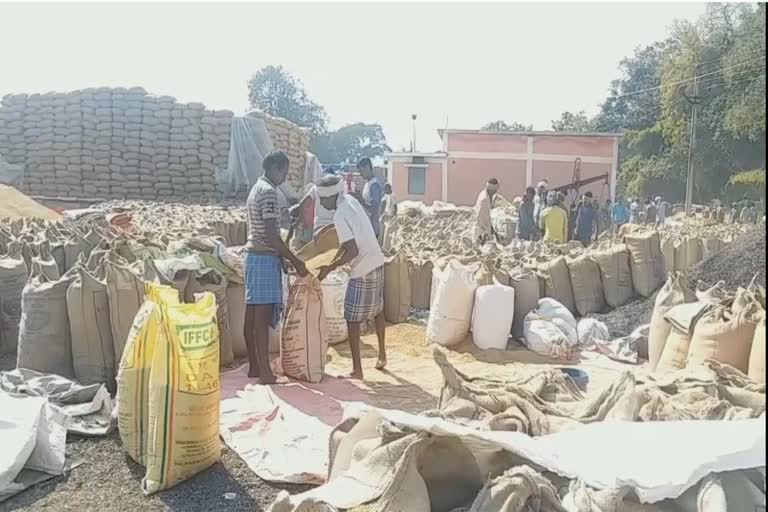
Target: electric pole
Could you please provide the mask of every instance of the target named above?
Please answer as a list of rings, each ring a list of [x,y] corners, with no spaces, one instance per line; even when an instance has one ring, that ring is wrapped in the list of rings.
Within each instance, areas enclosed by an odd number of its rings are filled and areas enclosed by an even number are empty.
[[[693,90],[693,96],[685,96],[686,100],[691,103],[691,117],[689,149],[686,185],[685,208],[685,216],[691,216],[692,207],[694,184],[694,175],[693,154],[695,146],[696,134],[697,107],[704,99],[698,95],[698,70],[699,66],[694,67]]]
[[[412,119],[413,131],[412,148],[412,152],[416,153],[416,122],[417,116],[416,114],[412,114],[411,119]]]

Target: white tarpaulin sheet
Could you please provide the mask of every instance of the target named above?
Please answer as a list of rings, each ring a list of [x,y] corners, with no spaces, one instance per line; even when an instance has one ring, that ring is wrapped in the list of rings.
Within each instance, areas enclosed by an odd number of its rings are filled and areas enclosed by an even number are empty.
[[[234,116],[231,125],[230,145],[228,159],[228,165],[226,170],[219,170],[219,180],[222,185],[228,188],[231,192],[235,192],[242,187],[250,188],[263,173],[263,159],[274,147],[265,123],[262,119],[246,116],[242,117]]]

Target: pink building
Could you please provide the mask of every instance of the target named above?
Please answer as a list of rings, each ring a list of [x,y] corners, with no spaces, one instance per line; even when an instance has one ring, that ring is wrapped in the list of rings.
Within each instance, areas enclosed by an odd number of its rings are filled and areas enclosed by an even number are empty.
[[[462,205],[473,205],[488,178],[495,177],[500,181],[500,193],[509,200],[522,195],[527,185],[535,186],[541,179],[547,179],[551,188],[571,183],[576,159],[581,158],[581,180],[608,174],[608,185],[602,180],[582,187],[581,192],[591,190],[596,198],[615,198],[619,134],[554,132],[502,132],[475,130],[438,130],[442,140],[442,151],[431,153],[387,153],[388,178],[398,199],[417,200],[429,204],[437,200]]]

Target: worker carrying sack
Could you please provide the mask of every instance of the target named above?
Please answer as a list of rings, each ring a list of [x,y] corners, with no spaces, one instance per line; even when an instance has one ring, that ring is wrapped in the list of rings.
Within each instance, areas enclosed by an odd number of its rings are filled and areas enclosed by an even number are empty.
[[[451,260],[444,270],[438,270],[437,263],[433,272],[433,287],[437,285],[427,325],[427,342],[446,346],[451,346],[462,342],[469,334],[477,283],[475,279],[477,265],[468,267],[463,265],[457,260]]]
[[[293,279],[289,286],[286,312],[283,321],[281,344],[281,359],[283,371],[288,377],[313,383],[319,382],[323,379],[327,353],[326,325],[321,294],[321,282],[314,276],[309,273],[306,277]]]

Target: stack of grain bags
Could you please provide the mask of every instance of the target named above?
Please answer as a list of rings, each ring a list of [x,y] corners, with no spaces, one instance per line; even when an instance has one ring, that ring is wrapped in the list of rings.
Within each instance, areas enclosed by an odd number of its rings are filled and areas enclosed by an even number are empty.
[[[723,289],[719,284],[708,290],[692,292],[683,274],[675,273],[670,275],[667,281],[656,297],[649,335],[649,363],[652,370],[659,373],[665,373],[700,364],[709,358],[732,366],[759,383],[765,383],[765,290],[758,286],[752,285],[746,289],[740,288],[735,292]]]
[[[22,165],[25,169],[24,187],[27,192],[46,196],[165,199],[214,197],[216,192],[215,169],[226,165],[232,112],[206,110],[201,103],[179,103],[171,96],[153,96],[138,88],[100,88],[79,90],[67,93],[5,95],[0,106],[0,151],[10,163]]]

